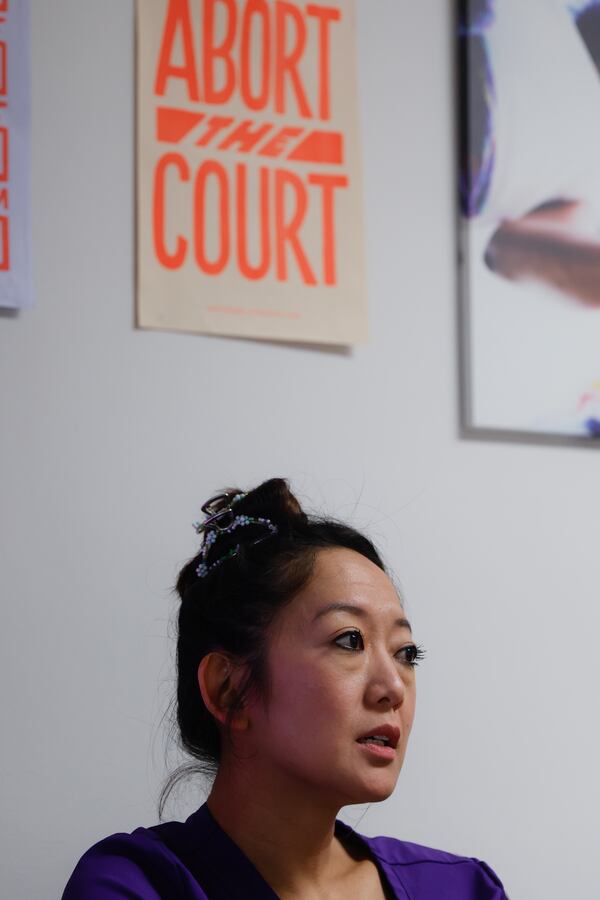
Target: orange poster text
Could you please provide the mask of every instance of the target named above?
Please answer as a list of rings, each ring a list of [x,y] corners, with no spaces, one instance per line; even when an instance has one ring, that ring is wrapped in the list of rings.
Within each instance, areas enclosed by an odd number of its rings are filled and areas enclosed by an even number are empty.
[[[299,162],[311,162],[329,164],[341,164],[343,160],[343,137],[341,133],[294,126],[275,127],[272,123],[259,122],[249,119],[236,120],[233,116],[207,115],[202,111],[190,111],[167,107],[157,107],[156,138],[158,142],[174,144],[191,140],[197,148],[211,145],[220,151],[231,150],[246,154],[254,152],[263,157],[282,157]]]
[[[10,175],[10,132],[7,125],[0,125],[0,207],[1,211],[0,216],[0,271],[6,271],[10,269],[11,254],[10,247],[9,190],[7,186]],[[7,72],[8,44],[3,38],[0,42],[0,110],[8,105],[8,83]],[[0,6],[0,13],[8,12],[7,5],[7,3]],[[3,18],[0,22],[4,22]]]
[[[249,221],[248,194],[249,171],[246,163],[238,163],[232,176],[217,160],[204,160],[193,170],[185,156],[171,151],[160,158],[155,168],[153,191],[153,230],[155,255],[163,267],[178,270],[192,257],[202,273],[218,276],[227,266],[234,265],[243,277],[253,280],[261,279],[273,272],[278,281],[288,281],[290,266],[296,267],[304,284],[336,284],[335,223],[336,191],[348,188],[348,177],[338,174],[310,172],[303,176],[285,169],[261,166],[258,171],[259,202],[255,221]],[[178,225],[168,226],[169,192],[185,190],[192,213],[191,233],[185,234]],[[301,231],[310,203],[318,203],[320,213],[319,258],[310,259],[303,243]],[[248,237],[251,232],[260,235],[260,251],[257,259],[250,260]],[[206,235],[209,229],[214,230],[216,222],[218,231],[217,248],[209,257]],[[217,208],[207,209],[207,194],[210,189],[211,197],[217,197]]]
[[[0,125],[0,207],[2,211],[0,215],[0,271],[9,271],[11,258],[10,245],[9,192],[7,185],[10,174],[10,132],[8,126]],[[2,37],[0,41],[0,111],[8,106],[8,95],[9,91],[8,78],[8,57],[9,51],[8,42]],[[6,15],[9,11],[8,6],[8,0],[0,0],[0,24],[4,24],[6,20]]]
[[[303,118],[331,119],[330,80],[330,49],[332,25],[341,19],[340,8],[311,3],[300,6],[284,0],[247,0],[243,3],[232,0],[169,0],[163,28],[154,84],[154,95],[164,98],[175,81],[183,84],[189,101],[207,104],[225,104],[237,95],[248,109],[256,111],[268,109],[278,114],[298,114]],[[316,72],[312,82],[316,85],[311,95],[302,77],[300,69],[309,40],[316,41]],[[194,33],[192,10],[194,4],[200,8],[199,34]],[[252,61],[259,58],[258,72],[254,72]]]

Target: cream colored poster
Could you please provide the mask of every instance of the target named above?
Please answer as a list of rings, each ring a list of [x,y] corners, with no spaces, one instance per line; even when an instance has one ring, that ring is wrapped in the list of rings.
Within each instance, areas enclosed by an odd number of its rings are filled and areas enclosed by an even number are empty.
[[[30,73],[29,0],[0,0],[0,307],[15,309],[30,307],[33,302],[31,247],[30,164]]]
[[[362,193],[357,102],[354,8],[352,0],[334,0],[326,5],[278,0],[137,0],[137,314],[140,327],[275,339],[347,344],[366,340],[367,320],[363,255]]]

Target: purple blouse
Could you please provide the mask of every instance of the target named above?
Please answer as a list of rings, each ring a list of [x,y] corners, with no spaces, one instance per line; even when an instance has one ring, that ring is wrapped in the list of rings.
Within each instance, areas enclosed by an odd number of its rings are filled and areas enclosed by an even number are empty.
[[[168,822],[148,828],[139,827],[130,834],[118,833],[101,840],[87,851],[79,861],[64,891],[62,900],[218,900],[277,900],[277,896],[243,852],[220,827],[204,804],[184,822]],[[388,837],[370,838],[359,834],[340,820],[336,820],[335,833],[347,846],[353,841],[366,846],[392,896],[408,900],[506,900],[507,896],[499,879],[485,863],[472,858],[458,856]]]

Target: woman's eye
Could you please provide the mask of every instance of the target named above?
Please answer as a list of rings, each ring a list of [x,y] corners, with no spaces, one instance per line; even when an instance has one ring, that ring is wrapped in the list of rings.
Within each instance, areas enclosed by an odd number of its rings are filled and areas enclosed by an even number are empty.
[[[362,636],[360,632],[356,630],[352,631],[349,631],[341,635],[335,639],[334,643],[346,650],[356,651],[364,649],[364,645]]]
[[[425,649],[420,645],[411,644],[401,649],[396,655],[400,660],[402,662],[407,664],[412,667],[418,666],[418,661],[423,659],[425,655]]]

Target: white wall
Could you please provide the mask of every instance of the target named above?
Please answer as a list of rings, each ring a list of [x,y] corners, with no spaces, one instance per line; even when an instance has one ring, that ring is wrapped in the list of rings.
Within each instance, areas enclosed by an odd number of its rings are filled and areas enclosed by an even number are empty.
[[[2,895],[13,900],[58,897],[77,859],[89,845],[108,833],[156,822],[155,800],[164,774],[159,720],[173,688],[168,620],[175,607],[169,591],[180,563],[195,550],[191,521],[212,489],[235,482],[248,487],[271,475],[285,475],[312,504],[369,528],[400,576],[418,636],[430,653],[419,672],[420,706],[406,765],[395,797],[365,813],[358,830],[386,833],[486,859],[502,876],[513,900],[595,897],[595,854],[600,804],[597,761],[599,653],[598,453],[594,450],[464,441],[458,436],[455,322],[455,250],[452,124],[450,4],[434,0],[359,0],[359,42],[372,340],[366,347],[344,352],[132,329],[133,247],[133,15],[126,0],[32,0],[34,257],[37,308],[22,315],[0,317],[2,770]],[[202,798],[191,792],[166,813],[183,819]],[[346,819],[356,823],[362,810],[348,809]]]

